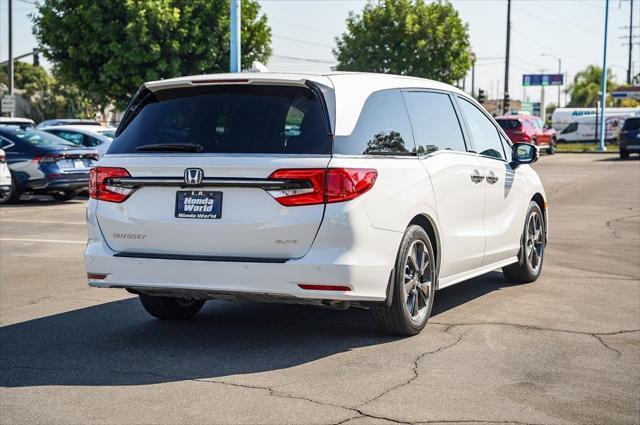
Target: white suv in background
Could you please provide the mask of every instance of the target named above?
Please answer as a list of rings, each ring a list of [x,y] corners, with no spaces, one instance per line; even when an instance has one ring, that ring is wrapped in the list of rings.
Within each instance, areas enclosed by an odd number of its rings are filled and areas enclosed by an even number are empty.
[[[162,319],[183,319],[197,314],[206,299],[226,299],[299,303],[345,307],[355,304],[369,308],[382,330],[398,334],[416,334],[427,324],[436,290],[500,268],[511,282],[534,282],[540,274],[546,245],[547,207],[543,186],[530,164],[538,158],[537,148],[529,144],[512,145],[495,121],[467,94],[449,85],[423,79],[389,75],[348,73],[310,74],[246,73],[188,77],[145,83],[135,95],[117,131],[115,140],[92,173],[88,209],[89,237],[86,252],[86,267],[90,286],[126,289],[139,296],[147,312]]]

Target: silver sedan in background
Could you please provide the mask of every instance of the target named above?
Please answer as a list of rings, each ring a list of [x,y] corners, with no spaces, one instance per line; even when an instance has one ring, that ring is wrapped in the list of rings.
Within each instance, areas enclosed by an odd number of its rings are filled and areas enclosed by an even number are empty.
[[[100,157],[104,155],[114,137],[115,129],[96,125],[58,125],[60,126],[46,127],[41,129],[76,144],[96,149]]]

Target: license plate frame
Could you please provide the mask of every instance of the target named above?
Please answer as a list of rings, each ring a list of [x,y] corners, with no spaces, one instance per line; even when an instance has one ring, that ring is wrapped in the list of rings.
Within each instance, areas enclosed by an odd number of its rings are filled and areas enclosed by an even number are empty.
[[[176,192],[176,198],[174,214],[175,218],[186,219],[220,219],[222,216],[222,211],[223,191],[193,190],[182,190]]]

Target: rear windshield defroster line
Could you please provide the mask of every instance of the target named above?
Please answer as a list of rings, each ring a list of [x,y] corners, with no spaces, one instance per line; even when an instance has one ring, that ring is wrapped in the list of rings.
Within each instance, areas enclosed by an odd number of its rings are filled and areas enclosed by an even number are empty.
[[[177,88],[157,91],[153,93],[143,88],[132,102],[118,130],[118,134],[108,150],[108,154],[137,154],[153,152],[189,153],[270,154],[331,154],[332,138],[327,122],[326,106],[316,91],[306,87],[274,85],[239,85],[235,84]],[[197,151],[186,146],[202,146]],[[153,150],[142,146],[154,146]],[[186,145],[183,150],[178,145]]]

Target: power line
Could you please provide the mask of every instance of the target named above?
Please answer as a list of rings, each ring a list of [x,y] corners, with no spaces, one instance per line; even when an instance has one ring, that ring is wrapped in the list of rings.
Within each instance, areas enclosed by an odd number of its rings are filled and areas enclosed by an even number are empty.
[[[332,46],[320,43],[312,42],[293,38],[282,36],[278,36],[274,35],[273,38],[289,41],[304,44],[321,47],[330,48],[332,49],[336,46]]]
[[[272,57],[277,58],[295,61],[300,61],[316,63],[320,63],[331,64],[335,65],[338,62],[328,60],[299,57],[283,55],[273,54]]]

